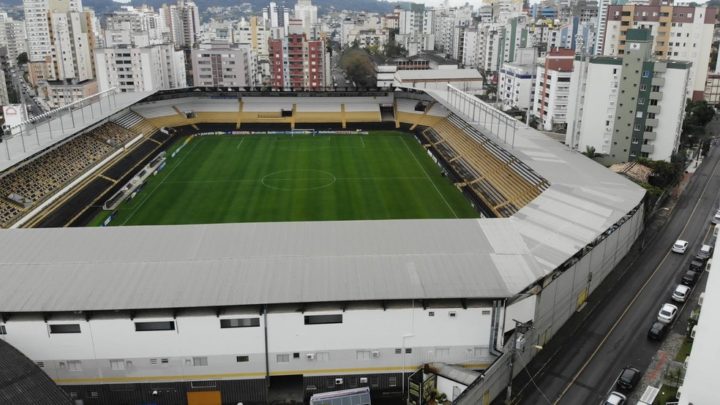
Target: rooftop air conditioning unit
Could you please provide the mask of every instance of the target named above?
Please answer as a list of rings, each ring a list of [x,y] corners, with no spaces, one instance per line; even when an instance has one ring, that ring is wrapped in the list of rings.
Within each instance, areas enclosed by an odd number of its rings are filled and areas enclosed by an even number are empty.
[[[315,360],[315,353],[307,353],[306,356],[307,360]]]
[[[379,358],[380,356],[380,352],[378,351],[372,351],[372,358]]]
[[[342,385],[343,383],[343,378],[336,378],[335,381],[335,385]]]

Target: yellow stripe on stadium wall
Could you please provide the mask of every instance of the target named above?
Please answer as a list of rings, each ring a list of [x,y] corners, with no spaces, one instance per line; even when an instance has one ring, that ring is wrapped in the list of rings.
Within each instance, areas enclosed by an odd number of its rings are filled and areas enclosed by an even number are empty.
[[[111,377],[81,378],[53,379],[58,384],[118,383],[143,382],[174,381],[201,380],[256,378],[263,378],[266,372],[247,372],[245,373],[228,373],[185,375],[145,376]],[[326,374],[342,374],[382,372],[402,372],[403,368],[407,372],[416,371],[419,365],[408,365],[404,367],[400,366],[353,368],[318,369],[310,370],[293,370],[271,371],[269,376],[279,376],[303,374],[303,375]],[[484,363],[461,365],[465,368],[476,369],[482,369],[487,368],[490,364]]]

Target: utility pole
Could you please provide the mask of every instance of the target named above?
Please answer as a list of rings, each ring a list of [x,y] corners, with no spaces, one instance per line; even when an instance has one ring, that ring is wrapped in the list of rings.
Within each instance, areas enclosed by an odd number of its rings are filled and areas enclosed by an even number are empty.
[[[534,90],[536,79],[536,71],[537,73],[536,64],[536,59],[538,50],[535,43],[534,36],[528,36],[529,45],[532,49],[533,53],[533,59],[531,67],[530,78],[531,82],[530,95],[530,103],[526,112],[526,127],[530,127],[530,115],[532,111],[535,97]]]
[[[512,383],[514,372],[515,357],[518,349],[518,338],[523,336],[532,328],[532,323],[528,322],[524,323],[514,319],[515,327],[513,334],[511,336],[511,345],[509,353],[510,357],[509,364],[509,374],[507,387],[505,404],[510,405],[512,398]]]

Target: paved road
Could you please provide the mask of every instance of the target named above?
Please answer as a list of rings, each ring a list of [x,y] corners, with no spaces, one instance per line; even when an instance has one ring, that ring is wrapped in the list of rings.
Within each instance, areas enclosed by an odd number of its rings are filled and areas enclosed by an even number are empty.
[[[629,364],[645,372],[660,344],[646,340],[646,333],[662,304],[670,301],[670,296],[691,259],[710,231],[709,219],[718,204],[718,190],[720,186],[720,148],[715,147],[709,154],[693,176],[668,221],[656,235],[646,235],[648,243],[637,259],[627,258],[626,265],[608,278],[593,295],[583,314],[570,321],[533,361],[514,383],[515,402],[522,404],[600,404],[610,390],[622,367]],[[678,237],[691,242],[686,255],[671,254],[668,249]],[[685,327],[678,322],[673,329]]]

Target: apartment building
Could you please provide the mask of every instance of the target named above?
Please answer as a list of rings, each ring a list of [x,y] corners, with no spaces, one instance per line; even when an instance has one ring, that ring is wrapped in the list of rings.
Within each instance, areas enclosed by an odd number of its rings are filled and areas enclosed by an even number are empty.
[[[572,81],[584,85],[572,86],[569,105],[577,107],[568,110],[569,122],[565,143],[581,152],[592,146],[601,157],[603,163],[610,164],[631,161],[641,157],[669,161],[678,148],[684,114],[686,87],[690,79],[691,62],[661,60],[653,55],[655,40],[647,29],[631,29],[627,32],[624,54],[618,57],[596,56],[586,61],[576,60]]]
[[[191,50],[193,78],[195,86],[223,86],[234,87],[259,85],[255,82],[256,76],[256,67],[252,49],[249,45],[207,44],[201,44],[199,48]]]
[[[327,76],[327,69],[329,65],[329,56],[325,49],[325,40],[307,40],[304,34],[291,34],[282,39],[269,39],[271,78],[271,86],[278,88],[322,88],[328,83]]]
[[[678,5],[654,0],[647,5],[626,4],[622,5],[608,5],[605,25],[600,50],[604,56],[622,56],[627,50],[627,34],[631,28],[649,29],[653,39],[651,54],[659,60],[691,62],[689,88],[686,96],[696,100],[702,99],[707,76],[717,11],[716,7]]]
[[[542,129],[548,131],[563,130],[567,123],[568,105],[575,52],[570,49],[554,49],[547,53],[543,64],[537,66],[533,106],[533,115],[539,122]]]
[[[152,91],[186,87],[185,60],[184,53],[180,50],[175,50],[173,43],[139,46],[132,44],[116,45],[109,48],[99,48],[95,50],[96,68],[96,73],[99,91],[104,91],[114,87],[122,92],[143,91]]]

